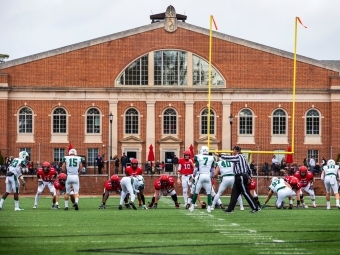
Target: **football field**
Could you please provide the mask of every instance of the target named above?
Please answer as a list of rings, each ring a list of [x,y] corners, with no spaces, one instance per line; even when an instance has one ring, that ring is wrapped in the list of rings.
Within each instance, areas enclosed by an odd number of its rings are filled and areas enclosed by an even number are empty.
[[[332,198],[332,210],[326,210],[324,197],[317,197],[318,208],[283,210],[278,210],[273,207],[274,197],[267,205],[272,205],[253,215],[247,206],[243,212],[237,207],[234,214],[226,214],[221,209],[216,209],[210,213],[202,209],[197,209],[192,213],[182,207],[176,210],[170,197],[162,197],[157,209],[144,210],[140,209],[136,210],[128,209],[118,210],[118,197],[109,197],[106,209],[98,210],[101,201],[101,197],[80,198],[79,211],[71,209],[64,211],[64,203],[62,198],[59,210],[51,210],[51,197],[41,196],[38,209],[32,209],[34,201],[33,197],[20,198],[20,205],[26,211],[14,212],[13,195],[9,195],[0,214],[0,255],[14,254],[18,255],[25,254],[59,255],[80,254],[196,254],[339,254],[340,240],[340,210],[334,206],[335,202]],[[223,197],[222,201],[228,202],[230,197]],[[306,197],[307,204],[310,205],[310,198]],[[262,196],[259,201],[265,201]],[[145,201],[150,201],[149,196]]]

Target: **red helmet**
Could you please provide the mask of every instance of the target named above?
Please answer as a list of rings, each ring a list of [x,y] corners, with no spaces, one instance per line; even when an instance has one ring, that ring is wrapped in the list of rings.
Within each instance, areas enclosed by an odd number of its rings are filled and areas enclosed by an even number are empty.
[[[119,175],[112,175],[111,178],[111,182],[119,182],[120,180],[118,176]]]
[[[50,170],[50,163],[49,162],[45,162],[42,164],[42,168],[44,172],[49,172]]]
[[[307,166],[301,166],[299,169],[300,172],[305,172],[306,173],[308,171],[306,167]]]
[[[134,158],[134,159],[131,160],[131,165],[133,169],[136,169],[138,165],[138,160]]]
[[[59,181],[66,181],[67,175],[63,173],[60,173],[59,177]]]
[[[161,175],[161,181],[167,181],[168,180],[168,176],[166,174],[162,174],[164,175]]]
[[[189,150],[185,150],[184,153],[184,157],[187,156],[191,157],[191,151]]]

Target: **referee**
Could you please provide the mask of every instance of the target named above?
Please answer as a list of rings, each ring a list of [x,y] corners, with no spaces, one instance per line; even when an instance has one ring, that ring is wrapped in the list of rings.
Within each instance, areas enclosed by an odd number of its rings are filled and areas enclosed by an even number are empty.
[[[241,152],[241,148],[238,146],[234,146],[233,151],[234,156],[223,155],[222,158],[234,163],[234,167],[233,169],[235,176],[235,181],[232,190],[230,202],[228,208],[223,211],[229,213],[233,213],[238,198],[241,193],[244,196],[252,210],[251,213],[255,213],[261,210],[257,205],[255,201],[248,188],[248,184],[251,178],[252,172],[245,156]]]

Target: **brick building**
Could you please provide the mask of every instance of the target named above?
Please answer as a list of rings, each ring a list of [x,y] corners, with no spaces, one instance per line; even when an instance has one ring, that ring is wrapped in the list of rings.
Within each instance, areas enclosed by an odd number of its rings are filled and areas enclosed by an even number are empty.
[[[151,16],[152,23],[133,29],[14,60],[0,64],[0,103],[2,112],[0,119],[0,149],[3,155],[17,155],[20,150],[26,149],[34,162],[59,161],[65,153],[70,143],[78,152],[86,157],[89,173],[93,167],[96,154],[120,155],[124,152],[130,157],[135,157],[142,163],[147,161],[149,146],[153,145],[156,159],[170,163],[173,154],[180,155],[193,144],[195,153],[199,147],[207,144],[209,36],[209,30],[186,23],[186,16],[175,13],[175,9],[170,5],[165,13]],[[245,150],[285,151],[292,141],[292,107],[293,55],[294,54],[213,31],[211,104],[210,119],[210,149],[230,149],[230,144],[238,144]],[[295,150],[294,159],[299,165],[313,154],[320,163],[322,157],[335,159],[340,152],[339,122],[340,102],[340,61],[323,61],[297,56],[297,65],[295,127]],[[259,163],[271,160],[271,155],[252,156]],[[234,116],[232,126],[229,121],[229,116]],[[113,115],[110,124],[109,113]]]

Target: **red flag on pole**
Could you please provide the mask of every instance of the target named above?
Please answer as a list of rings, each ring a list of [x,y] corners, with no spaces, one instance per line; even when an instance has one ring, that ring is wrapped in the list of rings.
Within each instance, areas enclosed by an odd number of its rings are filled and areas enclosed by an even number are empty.
[[[213,23],[216,30],[218,30],[216,23],[213,16],[211,16],[212,18]]]
[[[300,18],[298,16],[297,18],[299,22],[303,27],[307,28],[307,26],[303,25],[303,24]]]
[[[73,147],[71,143],[70,143],[68,147],[68,153],[72,148],[73,150]]]

